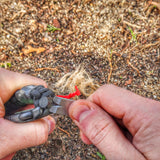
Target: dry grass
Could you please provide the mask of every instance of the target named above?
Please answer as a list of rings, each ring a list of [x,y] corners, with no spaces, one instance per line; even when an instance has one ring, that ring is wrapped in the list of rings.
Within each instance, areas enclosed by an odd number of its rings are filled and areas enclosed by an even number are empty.
[[[83,96],[87,97],[93,93],[99,86],[90,76],[85,70],[83,67],[78,67],[76,70],[70,73],[65,74],[56,84],[55,87],[56,85],[57,90],[61,93],[67,93],[65,92],[71,93],[75,91],[75,86],[77,86]]]

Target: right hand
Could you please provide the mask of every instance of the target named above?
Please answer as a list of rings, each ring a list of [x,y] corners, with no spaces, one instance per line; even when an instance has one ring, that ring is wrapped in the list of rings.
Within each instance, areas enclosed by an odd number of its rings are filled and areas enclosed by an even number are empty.
[[[93,144],[105,155],[106,159],[111,160],[156,160],[160,159],[160,102],[145,98],[144,98],[124,89],[117,87],[113,85],[105,85],[101,87],[86,100],[80,100],[76,101],[70,106],[69,111],[70,116],[80,129],[81,131],[81,139],[87,144]],[[130,135],[130,139],[124,133],[122,128],[125,128]]]

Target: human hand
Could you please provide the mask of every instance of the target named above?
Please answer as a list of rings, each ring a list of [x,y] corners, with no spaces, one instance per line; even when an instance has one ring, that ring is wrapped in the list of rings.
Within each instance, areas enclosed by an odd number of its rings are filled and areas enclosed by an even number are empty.
[[[47,140],[48,136],[48,134],[52,132],[53,131],[55,126],[55,122],[53,118],[49,116],[33,122],[23,123],[20,124],[9,121],[3,118],[5,114],[5,112],[4,103],[9,100],[12,95],[13,95],[15,91],[21,88],[26,85],[42,85],[46,86],[45,82],[37,78],[32,77],[27,75],[11,72],[4,69],[0,69],[0,159],[7,160],[11,159],[16,151],[29,147],[38,145],[43,143]]]
[[[113,85],[105,85],[101,87],[86,100],[80,100],[76,101],[70,106],[69,111],[70,116],[80,129],[81,140],[87,144],[93,144],[105,155],[106,159],[111,160],[146,160],[158,160],[160,156],[160,102],[145,98],[144,98],[124,89],[117,87]],[[128,130],[127,133],[131,134],[130,139],[123,131],[124,126]]]

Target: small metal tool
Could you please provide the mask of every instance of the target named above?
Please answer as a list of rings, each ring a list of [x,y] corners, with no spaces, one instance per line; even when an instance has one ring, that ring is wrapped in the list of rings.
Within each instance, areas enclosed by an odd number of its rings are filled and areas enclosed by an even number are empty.
[[[34,85],[28,85],[17,91],[15,93],[7,103],[5,103],[5,107],[6,111],[5,118],[11,121],[19,123],[27,122],[36,120],[51,114],[55,114],[68,115],[68,111],[69,107],[73,101],[73,100],[63,98],[55,96],[54,92],[51,90],[41,85],[36,86]],[[25,106],[29,104],[34,104],[35,108],[27,110],[19,111],[17,111],[21,109]]]

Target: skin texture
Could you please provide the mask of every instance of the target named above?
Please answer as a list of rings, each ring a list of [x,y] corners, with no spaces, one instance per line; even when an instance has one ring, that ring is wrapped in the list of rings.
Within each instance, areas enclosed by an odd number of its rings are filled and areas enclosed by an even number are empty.
[[[159,159],[160,155],[160,102],[141,97],[131,92],[113,85],[105,85],[101,87],[86,100],[80,100],[76,101],[70,106],[69,111],[70,116],[80,129],[80,135],[84,143],[89,144],[93,144],[105,155],[108,160],[136,160],[134,159],[143,160],[155,160]],[[17,90],[26,85],[42,85],[46,86],[45,82],[36,78],[12,72],[0,68],[0,159],[9,160],[14,156],[15,152],[21,149],[42,144],[47,140],[49,134],[54,130],[55,122],[52,117],[49,116],[36,121],[22,124],[13,123],[3,118],[5,114],[4,104],[13,94]]]
[[[47,140],[49,134],[54,130],[55,126],[55,122],[53,118],[49,116],[46,117],[36,121],[27,123],[20,124],[9,121],[3,118],[5,114],[5,112],[4,103],[8,101],[15,91],[21,88],[26,85],[42,85],[46,86],[45,82],[37,78],[32,77],[27,75],[11,72],[4,69],[0,69],[0,159],[6,160],[10,160],[14,156],[15,152],[21,149],[34,146],[39,145],[43,143]]]
[[[155,160],[159,159],[160,155],[160,102],[145,98],[144,98],[124,89],[117,87],[113,85],[105,85],[101,87],[86,100],[80,100],[76,101],[70,106],[69,111],[70,116],[80,129],[80,136],[84,143],[89,144],[93,144],[105,155],[106,159],[111,160],[136,160],[134,159],[143,160]]]

